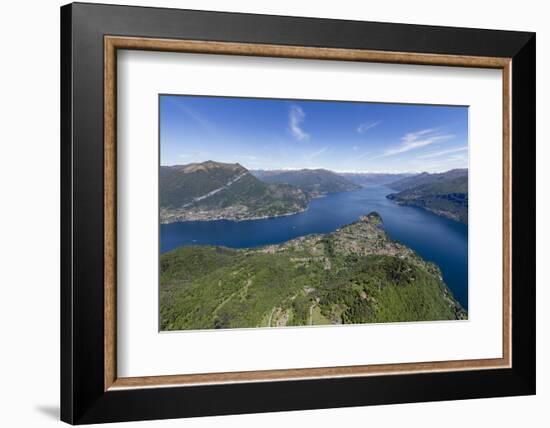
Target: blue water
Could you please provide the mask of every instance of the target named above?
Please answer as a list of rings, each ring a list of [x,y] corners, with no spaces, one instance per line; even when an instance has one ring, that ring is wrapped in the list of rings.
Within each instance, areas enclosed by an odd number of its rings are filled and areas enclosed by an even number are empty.
[[[385,197],[392,190],[383,186],[372,186],[355,191],[331,194],[326,197],[312,200],[309,209],[301,214],[267,219],[236,222],[225,220],[207,222],[203,221],[184,222],[161,225],[160,234],[160,252],[164,253],[177,247],[187,245],[219,245],[235,248],[252,247],[283,242],[299,236],[315,233],[327,233],[356,220],[360,216],[376,210],[382,217],[385,230],[392,239],[399,241],[413,249],[426,260],[436,263],[442,271],[444,280],[452,291],[456,299],[467,309],[468,305],[468,229],[466,225],[441,217],[419,208],[401,206]]]

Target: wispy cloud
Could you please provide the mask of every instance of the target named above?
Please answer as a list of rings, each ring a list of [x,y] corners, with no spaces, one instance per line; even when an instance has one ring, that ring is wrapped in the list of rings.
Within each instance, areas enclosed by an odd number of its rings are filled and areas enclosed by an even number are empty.
[[[460,152],[468,150],[468,146],[463,146],[461,147],[444,150],[441,151],[428,153],[417,157],[419,159],[425,159],[438,157],[446,155]]]
[[[438,132],[438,128],[431,128],[405,134],[401,139],[401,143],[399,146],[386,150],[384,153],[372,159],[383,157],[391,156],[413,150],[430,145],[437,142],[445,141],[450,139],[455,135],[449,134],[443,134]]]
[[[364,133],[381,123],[381,121],[368,121],[360,124],[357,128],[357,132],[360,133]]]
[[[353,157],[355,158],[350,159],[350,161],[354,161],[362,159],[370,155],[371,153],[371,151],[367,151],[362,153],[357,156]]]
[[[197,124],[207,132],[212,133],[215,131],[215,127],[213,123],[202,115],[192,108],[182,103],[177,103],[176,105],[190,118]]]
[[[313,152],[306,154],[305,157],[306,159],[310,160],[315,158],[326,152],[328,150],[328,146],[326,146],[322,148]]]
[[[301,126],[305,119],[305,114],[302,108],[293,104],[290,109],[289,118],[289,128],[291,133],[296,139],[300,140],[304,140],[309,138],[309,134],[304,131]]]

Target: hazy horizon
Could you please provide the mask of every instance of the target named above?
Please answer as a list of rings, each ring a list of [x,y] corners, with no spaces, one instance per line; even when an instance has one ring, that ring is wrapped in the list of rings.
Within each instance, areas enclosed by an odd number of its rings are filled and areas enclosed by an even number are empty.
[[[227,163],[238,163],[250,170],[281,170],[324,169],[339,173],[388,174],[419,173],[424,172],[437,173],[459,168],[468,168],[468,108],[463,106],[443,106],[335,101],[325,101],[160,95],[160,157],[162,166],[183,165],[208,161]]]
[[[374,172],[370,171],[332,170],[322,167],[308,167],[302,168],[298,167],[288,168],[274,168],[270,169],[262,168],[248,168],[240,162],[224,162],[213,159],[207,159],[203,161],[184,163],[179,163],[167,165],[168,164],[162,164],[163,167],[184,166],[195,164],[199,164],[208,162],[212,162],[237,165],[235,164],[239,164],[247,169],[251,171],[290,171],[313,170],[325,170],[340,174],[381,174],[420,174],[429,171],[386,171]],[[432,174],[442,173],[458,169],[468,169],[467,165],[466,167],[451,168],[446,170],[430,172]]]

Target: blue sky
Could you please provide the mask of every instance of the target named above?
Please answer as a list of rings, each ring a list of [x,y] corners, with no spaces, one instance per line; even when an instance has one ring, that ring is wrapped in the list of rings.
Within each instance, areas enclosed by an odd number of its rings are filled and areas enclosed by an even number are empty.
[[[160,123],[161,165],[174,165],[211,160],[233,163],[237,162],[249,169],[281,169],[324,168],[335,171],[380,172],[437,172],[468,166],[468,107],[320,101],[160,95]]]

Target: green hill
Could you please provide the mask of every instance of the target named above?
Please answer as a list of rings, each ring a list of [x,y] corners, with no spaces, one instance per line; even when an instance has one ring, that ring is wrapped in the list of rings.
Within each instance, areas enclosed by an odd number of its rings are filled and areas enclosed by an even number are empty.
[[[390,184],[387,186],[400,191],[386,196],[400,204],[416,206],[466,224],[468,223],[468,169],[455,169],[444,173],[436,174],[423,173],[416,176],[406,178]]]
[[[323,169],[302,169],[300,170],[263,170],[251,171],[255,176],[264,182],[268,183],[287,184],[295,186],[299,188],[304,192],[314,197],[320,196],[329,193],[342,192],[360,189],[360,186],[337,174],[331,171]]]
[[[162,255],[160,261],[160,316],[161,330],[267,327],[301,325],[340,324],[465,319],[466,314],[442,280],[440,271],[434,264],[424,261],[409,248],[388,238],[381,226],[382,220],[378,214],[372,213],[356,222],[327,235],[309,235],[280,244],[251,249],[232,249],[210,246],[196,246],[182,247]]]
[[[160,173],[160,212],[161,222],[166,223],[177,221],[230,219],[235,220],[242,220],[292,214],[306,209],[309,201],[308,196],[298,188],[288,185],[268,184],[264,183],[253,176],[241,165],[208,161],[201,163],[177,166],[161,166]]]

